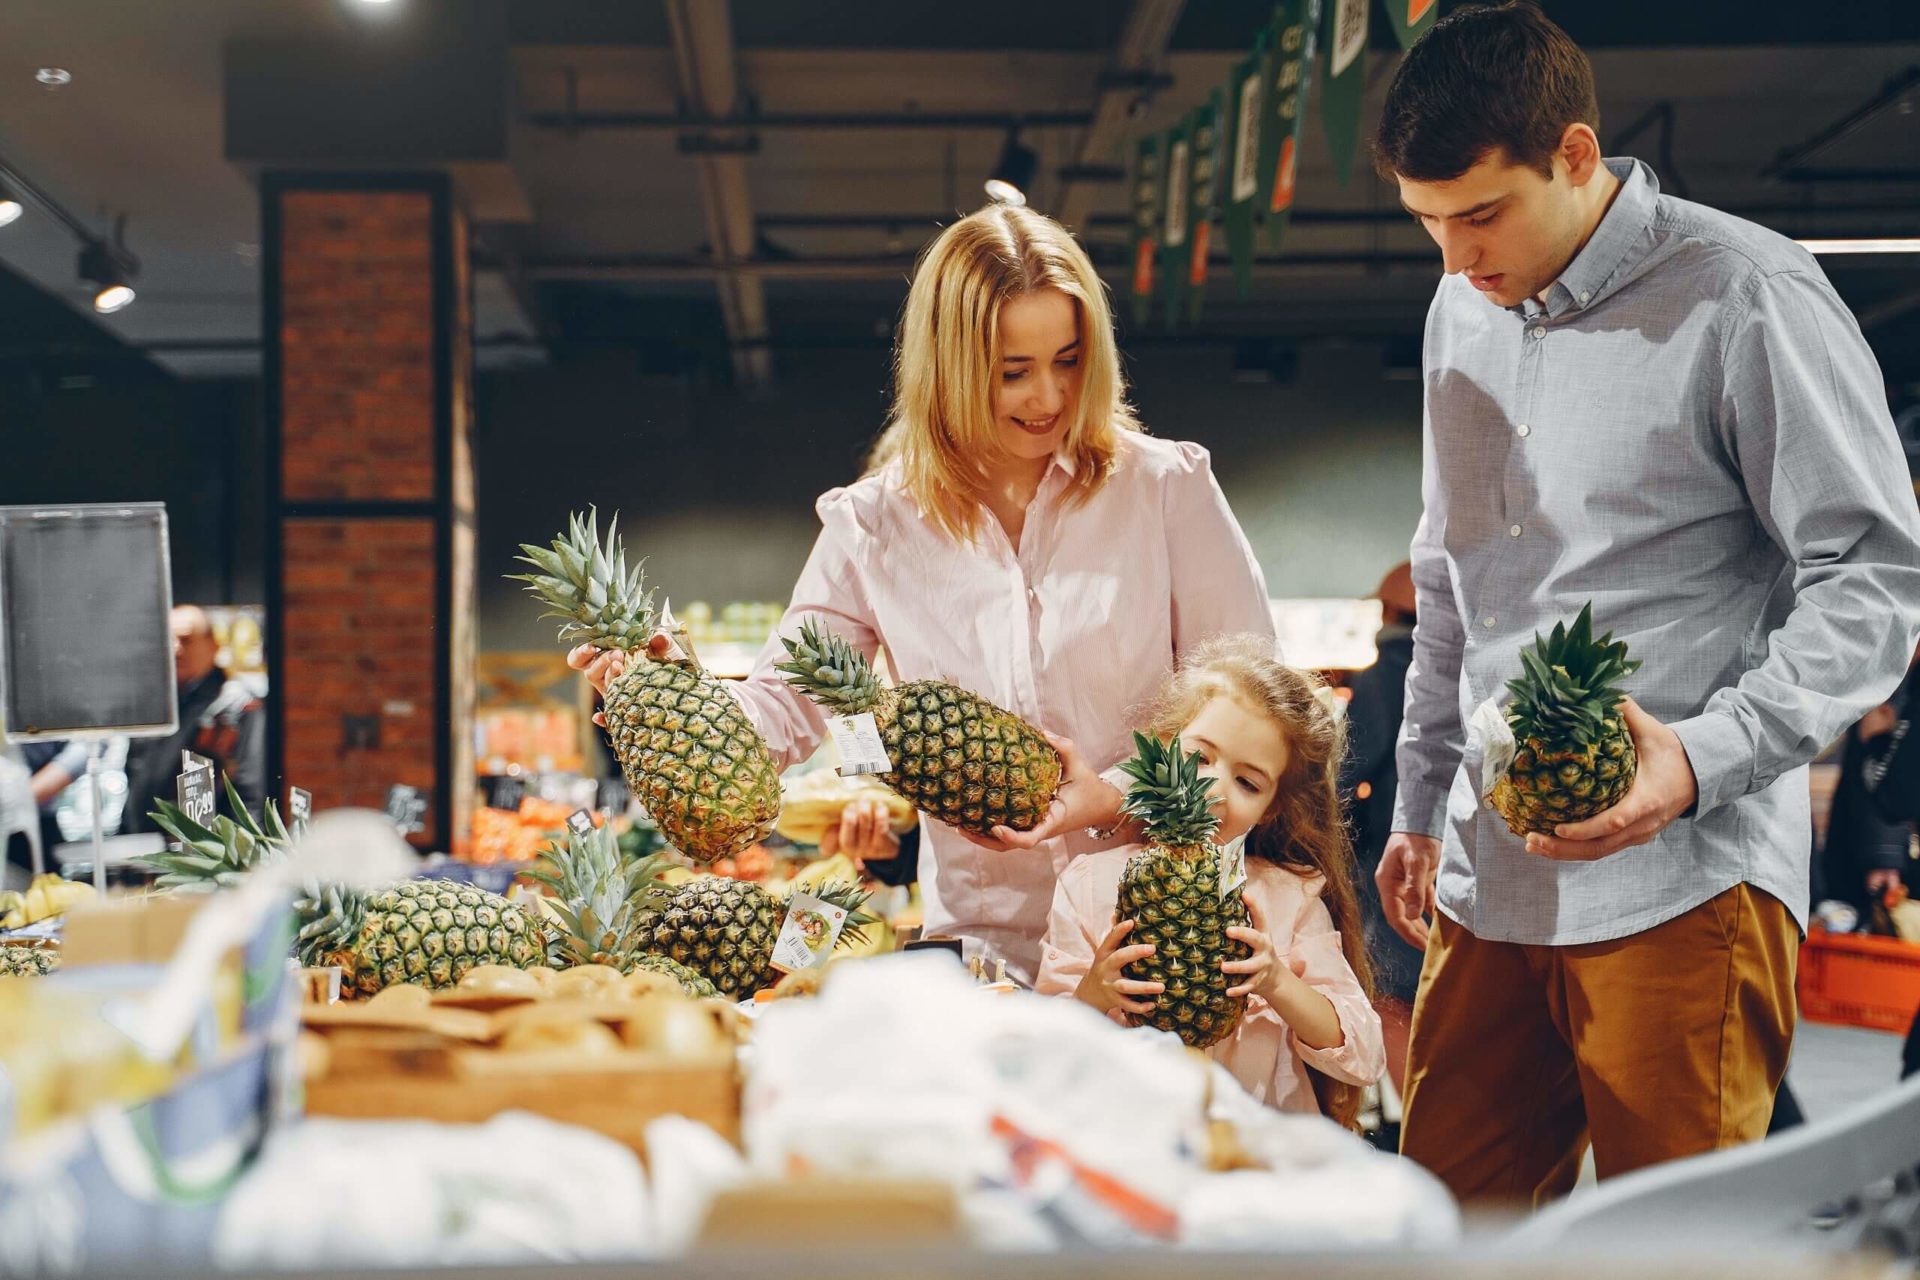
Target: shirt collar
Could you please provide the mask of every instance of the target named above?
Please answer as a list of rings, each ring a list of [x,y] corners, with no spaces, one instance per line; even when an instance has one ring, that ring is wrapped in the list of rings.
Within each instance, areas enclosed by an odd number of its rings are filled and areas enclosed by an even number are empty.
[[[1647,164],[1630,157],[1606,158],[1606,167],[1622,184],[1606,214],[1576,257],[1548,289],[1544,308],[1536,299],[1528,298],[1518,308],[1528,318],[1544,313],[1551,318],[1585,308],[1604,298],[1619,281],[1621,266],[1635,246],[1643,244],[1655,213],[1660,188],[1657,176]]]

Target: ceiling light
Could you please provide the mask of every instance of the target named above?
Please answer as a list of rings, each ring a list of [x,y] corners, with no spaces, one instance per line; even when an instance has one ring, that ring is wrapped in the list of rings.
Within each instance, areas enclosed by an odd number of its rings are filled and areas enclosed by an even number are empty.
[[[20,201],[4,183],[0,183],[0,227],[7,226],[20,218],[24,210]]]
[[[71,83],[72,77],[71,72],[63,68],[53,67],[41,67],[36,72],[36,79],[41,85],[52,88],[62,87]]]
[[[78,273],[81,279],[97,286],[93,301],[94,310],[101,314],[111,314],[124,309],[135,300],[136,294],[129,282],[137,267],[124,252],[104,241],[96,240],[83,247],[79,256]]]
[[[1038,167],[1038,156],[1032,149],[1020,143],[1017,129],[1010,131],[996,166],[983,186],[987,195],[994,202],[1012,205],[1027,205],[1027,194]]]
[[[1868,238],[1800,239],[1795,242],[1815,255],[1887,254],[1920,253],[1920,237],[1894,237],[1890,238]]]

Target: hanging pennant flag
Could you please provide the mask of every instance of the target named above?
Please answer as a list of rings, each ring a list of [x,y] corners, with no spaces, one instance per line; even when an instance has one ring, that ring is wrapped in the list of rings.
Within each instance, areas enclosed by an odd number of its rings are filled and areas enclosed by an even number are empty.
[[[1164,135],[1140,139],[1136,146],[1131,183],[1130,301],[1133,323],[1145,323],[1150,314],[1155,287],[1164,190]]]
[[[1185,288],[1190,253],[1188,188],[1190,181],[1190,141],[1184,121],[1166,134],[1164,191],[1158,290],[1165,307],[1166,322],[1170,328],[1177,324]]]
[[[1190,135],[1192,151],[1189,196],[1189,237],[1191,246],[1186,294],[1188,321],[1197,322],[1201,316],[1210,261],[1212,226],[1218,213],[1221,178],[1225,170],[1225,92],[1217,88],[1207,103],[1196,109],[1191,118]]]
[[[1284,0],[1276,6],[1271,31],[1257,177],[1258,207],[1269,250],[1280,250],[1294,204],[1299,152],[1302,145],[1318,38],[1321,0]]]
[[[1393,26],[1397,40],[1402,50],[1410,49],[1413,43],[1432,26],[1438,15],[1438,0],[1383,0]]]
[[[1270,28],[1261,32],[1248,59],[1238,66],[1229,80],[1226,97],[1228,117],[1223,123],[1230,137],[1225,153],[1223,216],[1237,293],[1244,298],[1250,290],[1255,249],[1255,230],[1259,209],[1259,167],[1271,33]]]
[[[1338,183],[1345,185],[1350,176],[1359,138],[1361,108],[1366,79],[1369,0],[1330,0],[1326,7],[1324,36],[1326,81],[1322,94],[1322,121]]]

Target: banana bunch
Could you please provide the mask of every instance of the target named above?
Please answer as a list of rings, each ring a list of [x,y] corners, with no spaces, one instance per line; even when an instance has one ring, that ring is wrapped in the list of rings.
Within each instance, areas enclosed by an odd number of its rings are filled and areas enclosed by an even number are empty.
[[[876,780],[866,776],[841,777],[833,769],[820,769],[783,782],[782,808],[774,829],[794,843],[817,846],[828,829],[838,824],[845,806],[860,799],[876,799],[886,806],[890,828],[896,836],[912,829],[918,818],[911,803]]]
[[[24,893],[14,890],[0,892],[0,929],[8,930],[19,929],[51,917],[62,915],[74,904],[93,899],[96,892],[91,884],[67,880],[55,874],[47,873],[36,877]]]

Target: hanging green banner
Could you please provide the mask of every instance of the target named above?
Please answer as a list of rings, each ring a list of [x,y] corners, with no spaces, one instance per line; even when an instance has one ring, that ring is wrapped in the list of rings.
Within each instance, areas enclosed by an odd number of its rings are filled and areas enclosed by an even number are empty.
[[[1158,256],[1164,189],[1164,136],[1156,135],[1141,139],[1136,146],[1131,182],[1130,300],[1133,323],[1144,324],[1150,316],[1156,281],[1156,260]]]
[[[1226,103],[1229,116],[1223,123],[1229,137],[1225,155],[1223,218],[1237,293],[1245,298],[1250,290],[1255,249],[1255,231],[1259,208],[1259,165],[1271,31],[1261,31],[1249,58],[1238,66],[1227,84]]]
[[[1190,184],[1191,146],[1187,125],[1184,121],[1166,134],[1163,192],[1163,216],[1161,222],[1158,293],[1164,305],[1168,327],[1176,325],[1181,312],[1190,255],[1188,188]]]
[[[1382,0],[1391,20],[1401,50],[1410,49],[1413,43],[1432,26],[1438,15],[1438,0]]]
[[[1323,37],[1325,82],[1321,97],[1323,126],[1338,183],[1345,185],[1350,176],[1359,140],[1361,109],[1366,80],[1369,0],[1328,0]]]
[[[1190,250],[1186,295],[1187,320],[1197,323],[1202,313],[1209,269],[1212,230],[1219,208],[1221,177],[1225,170],[1225,93],[1217,88],[1207,103],[1196,109],[1190,119],[1189,133],[1192,150],[1188,214]]]
[[[1318,33],[1321,0],[1284,0],[1276,6],[1271,26],[1256,178],[1258,212],[1264,227],[1266,247],[1275,253],[1281,248],[1294,204],[1299,157],[1307,114]]]

